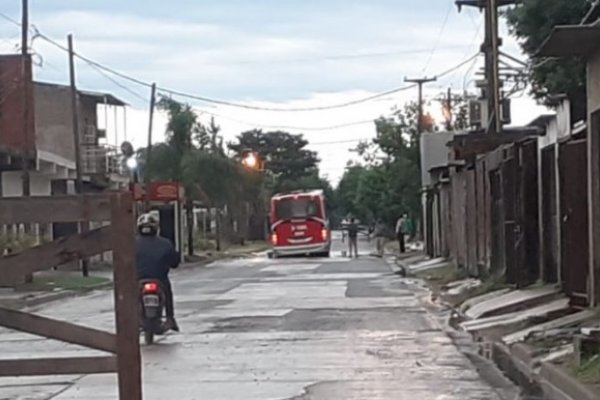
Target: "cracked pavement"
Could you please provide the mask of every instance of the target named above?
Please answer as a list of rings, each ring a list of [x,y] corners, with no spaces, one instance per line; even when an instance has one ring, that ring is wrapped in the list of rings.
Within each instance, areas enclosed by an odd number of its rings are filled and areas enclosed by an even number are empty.
[[[332,258],[268,259],[264,257],[219,262],[206,267],[184,269],[173,274],[177,316],[183,332],[162,337],[156,345],[143,347],[144,399],[281,400],[343,399],[446,400],[499,400],[498,391],[481,378],[472,364],[459,350],[441,328],[438,318],[427,303],[427,291],[416,281],[393,275],[387,261],[367,256],[369,244],[362,242],[363,254],[358,260],[341,259],[338,242]],[[112,375],[20,378],[0,378],[0,400],[69,400],[73,399],[116,400],[116,378]],[[36,309],[38,313],[103,329],[113,329],[112,292],[98,292],[91,295],[45,305]],[[0,330],[0,348],[4,358],[85,355],[98,354],[93,351],[6,330]]]

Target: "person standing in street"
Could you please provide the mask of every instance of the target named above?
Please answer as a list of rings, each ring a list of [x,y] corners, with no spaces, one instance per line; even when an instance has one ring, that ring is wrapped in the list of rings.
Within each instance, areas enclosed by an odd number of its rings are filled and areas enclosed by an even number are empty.
[[[405,253],[406,249],[405,243],[406,235],[410,234],[409,229],[410,229],[409,224],[410,222],[407,214],[405,212],[397,221],[395,230],[397,239],[399,243],[399,247],[400,253]]]
[[[378,220],[375,225],[373,232],[374,238],[375,236],[376,244],[377,256],[379,257],[383,257],[384,253],[385,237],[385,226],[381,220]]]
[[[348,255],[351,259],[354,251],[354,257],[358,259],[358,249],[357,242],[359,227],[354,218],[350,218],[349,222],[346,227],[348,234],[348,245],[349,253]]]

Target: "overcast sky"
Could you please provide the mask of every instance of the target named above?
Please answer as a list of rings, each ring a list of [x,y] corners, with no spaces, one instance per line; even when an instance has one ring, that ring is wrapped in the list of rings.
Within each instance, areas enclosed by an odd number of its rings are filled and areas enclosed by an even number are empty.
[[[478,51],[483,33],[483,15],[471,8],[458,13],[453,0],[202,0],[138,1],[94,0],[30,0],[31,23],[43,33],[64,44],[68,33],[74,33],[76,50],[87,57],[146,82],[156,82],[161,86],[221,100],[270,107],[311,107],[345,102],[403,86],[405,76],[435,75],[460,63]],[[220,116],[216,118],[228,140],[243,130],[257,127],[278,126],[308,128],[287,130],[296,133],[303,132],[322,159],[321,172],[337,182],[347,161],[354,156],[347,150],[356,144],[346,141],[374,136],[374,125],[368,122],[336,129],[314,129],[364,121],[388,114],[393,106],[416,98],[416,89],[347,108],[315,112],[288,113],[245,110],[188,100],[200,110]],[[127,124],[127,138],[137,145],[145,145],[148,88],[117,79],[130,90],[123,89],[80,61],[78,68],[78,87],[111,92],[130,103],[125,122],[119,114],[118,138],[114,137],[113,114],[109,120],[112,142],[124,139],[123,125]],[[37,55],[36,80],[68,83],[66,54],[38,38],[33,41],[32,49]],[[426,98],[433,99],[449,87],[458,92],[471,85],[476,68],[470,63],[426,87]],[[0,22],[0,51],[15,52],[20,28],[2,18]],[[518,124],[530,121],[541,111],[529,98],[516,99],[513,121]],[[16,19],[20,18],[19,1],[0,0],[0,12]],[[518,47],[503,27],[504,51],[521,57]],[[164,129],[164,116],[158,115],[156,128],[158,141]],[[439,107],[435,102],[430,105],[432,113],[439,114]]]

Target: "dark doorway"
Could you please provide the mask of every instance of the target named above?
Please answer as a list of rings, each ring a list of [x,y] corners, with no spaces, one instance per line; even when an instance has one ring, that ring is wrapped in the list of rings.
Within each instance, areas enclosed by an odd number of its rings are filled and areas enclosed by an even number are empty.
[[[559,163],[560,167],[561,219],[562,223],[561,236],[561,278],[565,293],[570,296],[573,305],[586,306],[590,303],[587,292],[587,285],[589,273],[588,208],[587,157],[587,142],[584,138],[577,140],[572,140],[560,145]]]
[[[515,284],[518,282],[518,272],[520,268],[518,264],[518,260],[516,249],[517,240],[519,236],[519,227],[517,219],[517,160],[512,156],[505,160],[502,166],[502,182],[503,200],[504,222],[504,238],[505,266],[507,282]]]
[[[557,219],[556,174],[555,161],[556,163],[555,145],[551,145],[543,149],[541,154],[542,174],[542,180],[541,184],[542,192],[542,202],[543,256],[543,273],[544,281],[550,283],[554,283],[558,282],[558,232]]]
[[[500,170],[496,169],[489,173],[490,185],[491,207],[490,213],[491,225],[491,270],[493,274],[505,270],[504,235],[504,225],[503,202],[502,183]]]
[[[175,213],[175,207],[172,205],[163,205],[165,206],[156,207],[159,213],[160,223],[160,236],[170,240],[175,247],[177,242],[176,239]]]
[[[517,283],[520,287],[529,285],[537,281],[540,275],[539,210],[538,200],[539,196],[538,177],[538,154],[537,141],[532,140],[522,143],[519,147],[519,161],[518,212],[516,218],[518,226],[517,232],[519,233],[515,245],[516,257],[518,258],[517,266],[519,266]]]

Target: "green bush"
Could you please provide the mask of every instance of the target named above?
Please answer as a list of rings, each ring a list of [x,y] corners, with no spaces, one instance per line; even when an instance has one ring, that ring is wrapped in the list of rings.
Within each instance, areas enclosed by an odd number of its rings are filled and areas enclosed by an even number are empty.
[[[35,246],[38,242],[36,236],[27,234],[17,235],[10,234],[8,235],[0,235],[0,255],[3,255],[7,249],[13,253],[20,252],[28,248]]]

